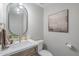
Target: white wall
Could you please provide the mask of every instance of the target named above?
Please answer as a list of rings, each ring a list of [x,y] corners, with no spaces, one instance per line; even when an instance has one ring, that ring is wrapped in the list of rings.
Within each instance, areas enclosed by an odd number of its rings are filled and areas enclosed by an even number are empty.
[[[3,23],[3,4],[0,4],[0,23]]]
[[[43,8],[40,7],[34,4],[28,3],[29,4],[24,4],[24,5],[26,8],[28,12],[28,33],[27,34],[31,36],[32,36],[32,37],[34,40],[43,39]]]
[[[71,55],[79,55],[79,4],[54,4],[56,3],[47,5],[46,6],[44,9],[44,37],[45,43],[47,46],[48,50],[52,52],[53,54],[57,56],[61,56],[62,54],[62,56]],[[48,15],[52,13],[54,13],[65,9],[69,9],[69,33],[54,32],[48,32]],[[65,45],[66,42],[70,42],[69,41],[73,44],[74,48],[72,49],[70,49],[67,47]]]
[[[40,7],[34,4],[30,3],[26,4],[28,3],[24,4],[23,4],[26,8],[28,12],[28,33],[27,34],[32,37],[32,39],[36,40],[39,39],[43,39],[43,8]],[[6,23],[6,18],[7,20],[6,16],[6,12],[7,4],[5,4],[7,3],[3,4],[4,18],[4,23]]]

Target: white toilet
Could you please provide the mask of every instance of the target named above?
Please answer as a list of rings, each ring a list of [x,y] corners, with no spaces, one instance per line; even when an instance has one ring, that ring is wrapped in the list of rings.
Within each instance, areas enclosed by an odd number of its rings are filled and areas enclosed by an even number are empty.
[[[43,40],[40,40],[38,46],[38,54],[41,56],[53,56],[53,54],[47,50],[43,50]]]

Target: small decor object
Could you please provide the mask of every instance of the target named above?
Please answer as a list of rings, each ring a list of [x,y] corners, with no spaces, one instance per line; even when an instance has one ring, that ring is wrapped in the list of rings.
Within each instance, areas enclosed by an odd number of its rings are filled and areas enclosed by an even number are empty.
[[[10,39],[9,41],[8,36],[5,25],[4,23],[0,23],[0,50],[4,49],[8,47],[10,43]]]
[[[68,31],[68,9],[66,9],[61,11],[60,11],[54,14],[49,15],[48,18],[48,30],[51,32],[63,32],[67,33]]]

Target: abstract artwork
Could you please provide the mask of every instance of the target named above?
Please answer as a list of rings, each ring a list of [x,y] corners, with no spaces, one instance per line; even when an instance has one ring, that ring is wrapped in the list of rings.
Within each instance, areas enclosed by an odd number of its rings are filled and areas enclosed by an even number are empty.
[[[63,32],[67,33],[68,31],[68,9],[66,9],[61,11],[60,11],[56,13],[52,14],[48,16],[48,28],[49,32]]]

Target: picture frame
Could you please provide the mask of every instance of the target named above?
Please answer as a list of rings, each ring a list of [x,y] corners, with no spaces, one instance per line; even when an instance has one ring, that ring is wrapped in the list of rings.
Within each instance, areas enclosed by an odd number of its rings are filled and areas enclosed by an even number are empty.
[[[69,15],[69,10],[68,9],[64,9],[64,10],[58,12],[48,15],[48,31],[51,32],[59,32],[68,33],[69,29],[69,24],[68,26],[69,22],[69,17],[68,19]]]

